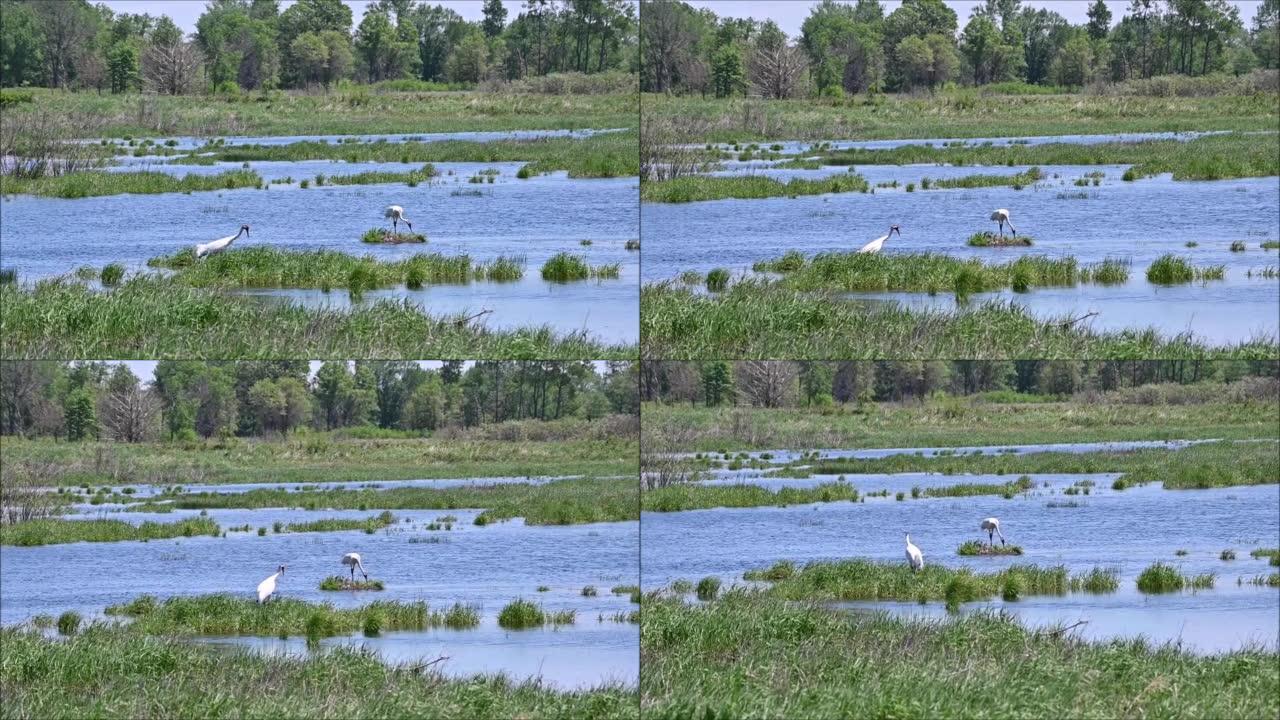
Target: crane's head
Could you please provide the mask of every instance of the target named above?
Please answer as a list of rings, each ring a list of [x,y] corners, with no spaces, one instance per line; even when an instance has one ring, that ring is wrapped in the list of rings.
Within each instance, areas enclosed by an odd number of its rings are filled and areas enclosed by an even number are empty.
[[[246,236],[248,235],[250,230],[250,226],[246,224],[245,224],[241,226],[240,230],[246,234]]]
[[[278,572],[282,574],[285,572],[286,566],[282,564],[278,568]]]
[[[891,226],[889,233],[891,235],[896,232],[898,233],[899,237],[901,237],[900,226],[896,224]]]

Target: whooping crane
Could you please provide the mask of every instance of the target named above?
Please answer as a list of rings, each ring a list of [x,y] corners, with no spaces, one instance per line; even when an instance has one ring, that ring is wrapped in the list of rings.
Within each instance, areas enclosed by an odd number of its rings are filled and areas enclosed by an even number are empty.
[[[1008,224],[1013,236],[1016,237],[1016,229],[1013,225],[1010,218],[1010,213],[1008,209],[998,209],[991,214],[990,219],[996,221],[1000,224],[1000,234],[1003,238],[1004,225]]]
[[[896,231],[901,238],[900,226],[892,224],[888,234],[875,239],[862,247],[857,253],[871,254],[878,253],[882,248],[887,239]]]
[[[197,244],[195,247],[195,257],[200,258],[219,253],[227,248],[242,234],[248,237],[250,227],[246,224],[241,226],[237,234],[218,239],[205,244]]]
[[[398,233],[398,222],[404,221],[411,231],[412,229],[412,224],[404,215],[404,211],[402,207],[397,205],[391,205],[386,208],[384,212],[384,217],[393,221],[393,231]]]
[[[367,573],[363,568],[361,557],[358,553],[352,552],[344,555],[341,560],[342,565],[350,566],[352,583],[354,580],[354,574],[358,566],[365,580],[369,580]]]
[[[906,557],[913,571],[919,571],[923,569],[924,565],[924,559],[921,550],[911,542],[909,532],[906,536]]]
[[[998,519],[994,517],[989,517],[981,521],[980,525],[981,529],[987,531],[989,536],[989,543],[993,545],[993,539],[994,535],[999,535],[1002,541],[1002,545],[1007,545],[1006,541],[1000,529],[1000,523]]]
[[[263,580],[257,587],[257,593],[258,603],[265,603],[269,597],[276,592],[277,586],[277,580],[281,574],[285,573],[285,565],[280,565],[277,572]]]

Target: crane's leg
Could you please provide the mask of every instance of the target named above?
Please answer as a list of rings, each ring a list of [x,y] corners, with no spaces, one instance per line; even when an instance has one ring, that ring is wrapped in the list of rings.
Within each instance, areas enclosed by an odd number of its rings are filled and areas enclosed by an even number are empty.
[[[1003,225],[1004,225],[1003,221],[999,221],[1000,236],[1002,239],[1003,235]]]

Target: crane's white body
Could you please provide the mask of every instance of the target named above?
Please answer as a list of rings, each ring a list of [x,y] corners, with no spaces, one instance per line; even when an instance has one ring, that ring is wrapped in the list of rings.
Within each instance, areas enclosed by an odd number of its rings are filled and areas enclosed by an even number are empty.
[[[887,234],[873,240],[862,247],[858,252],[860,254],[874,254],[880,252],[888,238],[896,231],[901,237],[900,231],[897,225],[893,225]]]
[[[998,519],[994,517],[989,517],[981,521],[980,525],[981,529],[988,532],[989,538],[989,542],[993,544],[993,539],[995,535],[1000,535],[1003,545],[1007,544],[1005,538],[1002,533],[1000,527],[1000,523]]]
[[[404,215],[404,210],[401,206],[395,205],[391,205],[386,208],[384,212],[384,217],[393,221],[393,231],[398,232],[398,222],[405,222],[411,231],[412,229],[412,224]]]
[[[1011,221],[1009,209],[1002,209],[995,210],[991,215],[990,219],[999,223],[1000,227],[1000,234],[1003,238],[1004,224],[1008,225],[1015,237],[1017,232]]]
[[[352,581],[354,581],[354,574],[357,568],[358,568],[366,580],[369,578],[363,567],[361,557],[358,553],[352,552],[344,555],[341,560],[342,565],[350,567]]]
[[[272,595],[276,592],[277,586],[277,580],[281,574],[285,572],[285,566],[281,565],[275,574],[268,577],[258,584],[257,589],[257,598],[259,603],[264,603]]]
[[[909,534],[906,534],[906,543],[905,554],[910,566],[913,571],[921,571],[924,567],[924,561],[923,554],[919,548],[911,542]]]
[[[242,234],[248,235],[249,230],[249,226],[245,225],[234,235],[225,237],[203,244],[197,244],[195,247],[195,257],[201,258],[222,252],[230,246]]]

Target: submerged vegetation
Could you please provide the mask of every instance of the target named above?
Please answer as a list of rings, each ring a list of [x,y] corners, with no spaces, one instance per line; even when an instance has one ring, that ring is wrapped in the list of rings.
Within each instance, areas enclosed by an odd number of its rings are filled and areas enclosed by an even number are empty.
[[[106,542],[159,540],[179,537],[218,536],[222,530],[217,523],[206,517],[196,517],[172,523],[145,522],[135,525],[120,520],[102,519],[68,520],[54,518],[36,519],[15,523],[0,523],[0,545],[32,546],[80,542]]]

